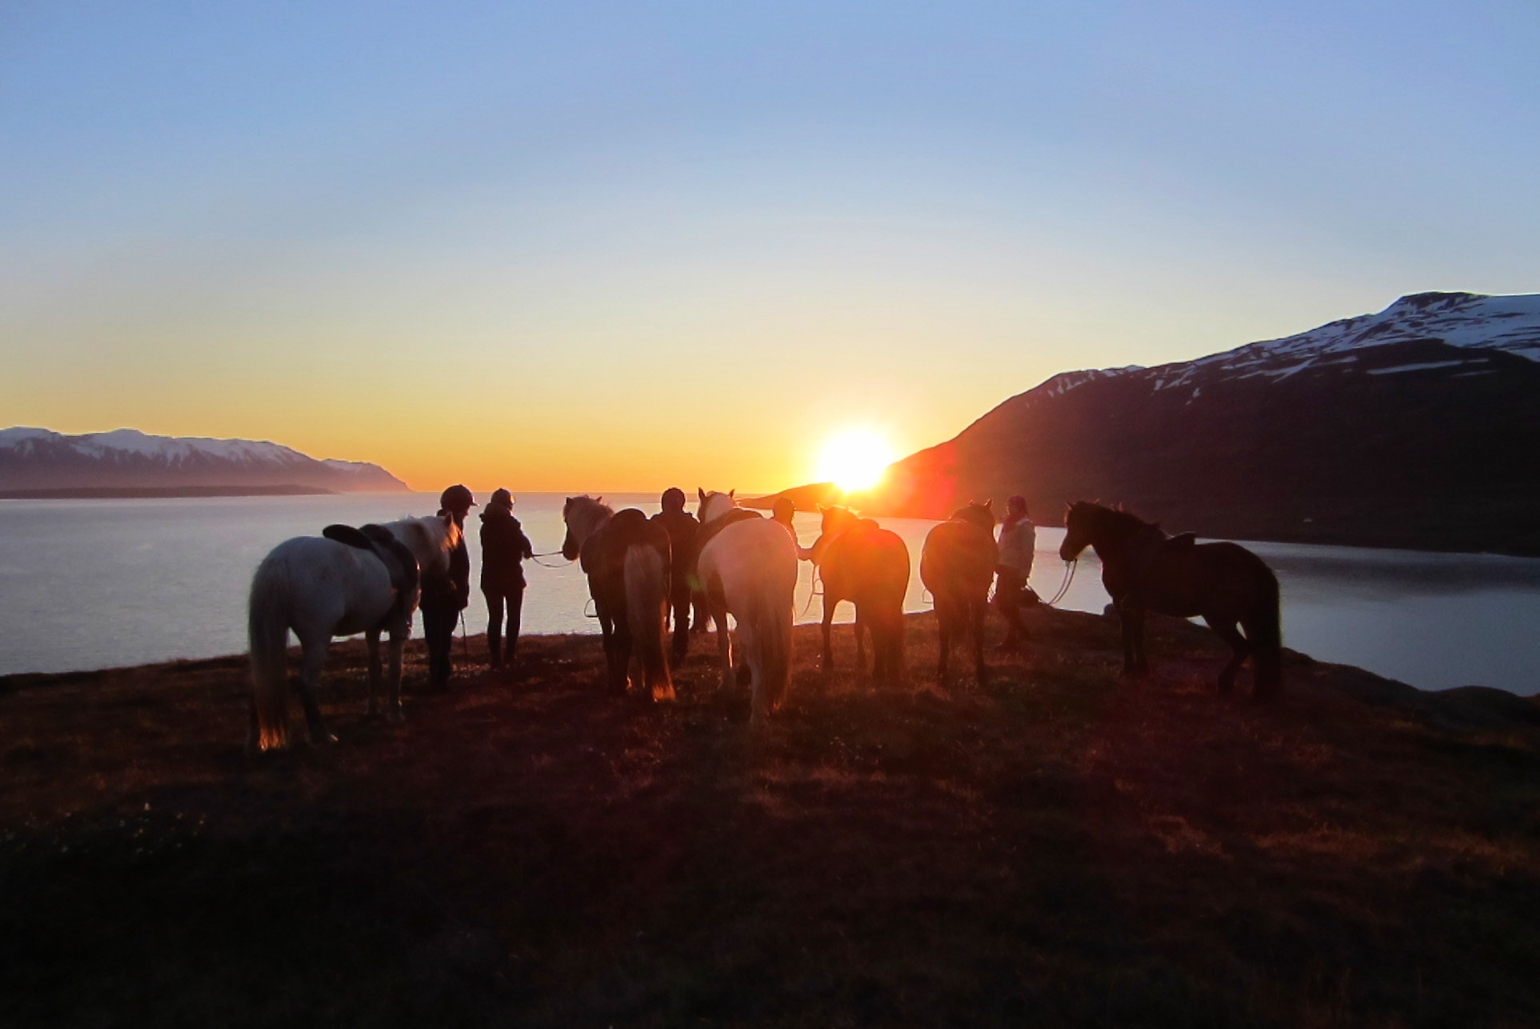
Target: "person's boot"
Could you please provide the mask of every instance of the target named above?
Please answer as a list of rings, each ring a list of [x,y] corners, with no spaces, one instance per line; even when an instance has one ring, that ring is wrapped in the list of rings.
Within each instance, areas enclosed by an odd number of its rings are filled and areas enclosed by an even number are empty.
[[[487,641],[489,653],[489,666],[492,671],[496,671],[502,668],[503,662],[501,651],[501,629],[488,628]]]

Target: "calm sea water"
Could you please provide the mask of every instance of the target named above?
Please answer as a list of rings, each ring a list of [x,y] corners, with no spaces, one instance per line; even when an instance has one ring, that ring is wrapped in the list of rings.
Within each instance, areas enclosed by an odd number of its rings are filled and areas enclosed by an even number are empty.
[[[294,535],[314,535],[329,522],[363,523],[434,512],[437,494],[370,494],[338,496],[74,501],[0,501],[0,673],[82,670],[243,652],[246,593],[255,566],[273,546]],[[1276,569],[1283,585],[1285,643],[1322,660],[1355,664],[1425,689],[1481,683],[1533,695],[1540,687],[1540,560],[1260,543],[1250,545]],[[586,617],[587,591],[581,571],[557,558],[543,559],[554,567],[528,565],[524,626],[529,633],[596,632],[596,623]],[[523,494],[515,509],[538,552],[557,550],[563,537],[560,494]],[[1099,612],[1107,602],[1094,554],[1087,554],[1061,607]],[[1056,552],[1063,530],[1043,528],[1032,584],[1045,598],[1057,591],[1064,571]],[[906,605],[915,612],[929,607],[918,579],[918,550],[931,521],[885,519],[910,545],[915,571]],[[811,568],[803,562],[797,600],[800,622],[819,618],[819,600],[811,600]],[[656,511],[656,495],[607,495],[610,503]],[[797,526],[805,546],[818,535],[817,515],[798,515]],[[485,629],[479,594],[474,594],[466,620],[471,633]],[[480,568],[474,509],[468,533],[474,570]]]

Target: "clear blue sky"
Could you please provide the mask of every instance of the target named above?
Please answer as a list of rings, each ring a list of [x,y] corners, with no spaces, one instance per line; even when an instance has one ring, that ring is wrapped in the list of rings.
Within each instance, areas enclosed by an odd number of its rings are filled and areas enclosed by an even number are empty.
[[[653,488],[684,477],[712,487],[774,488],[806,477],[821,437],[847,424],[877,426],[904,452],[948,438],[989,407],[1063,369],[1181,360],[1381,308],[1403,293],[1434,289],[1540,291],[1540,4],[1513,3],[591,4],[49,3],[0,4],[0,421],[82,432],[128,425],[162,433],[270,437],[319,455],[377,459],[416,483],[454,477],[526,488]]]

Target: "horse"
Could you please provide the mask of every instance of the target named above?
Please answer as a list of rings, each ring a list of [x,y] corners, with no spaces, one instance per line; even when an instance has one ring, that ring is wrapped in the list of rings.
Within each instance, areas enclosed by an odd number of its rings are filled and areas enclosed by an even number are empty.
[[[738,648],[746,659],[752,682],[750,726],[761,727],[782,702],[790,679],[795,588],[798,574],[796,542],[780,524],[737,507],[733,491],[708,493],[698,488],[700,529],[695,567],[717,630],[724,690],[736,684],[727,615],[735,617]]]
[[[664,643],[664,626],[669,598],[671,554],[667,530],[634,507],[615,512],[607,505],[587,496],[567,497],[562,513],[567,532],[560,552],[568,561],[579,559],[587,578],[600,626],[606,659],[608,684],[616,693],[625,694],[631,685],[629,670],[634,649],[642,667],[644,685],[654,701],[673,700],[676,696]]]
[[[998,546],[993,536],[995,520],[991,501],[971,503],[957,510],[948,521],[939,523],[930,530],[923,544],[920,565],[921,580],[933,597],[939,632],[938,682],[946,683],[952,643],[970,632],[972,637],[977,681],[981,686],[988,680],[983,653],[984,628],[989,591],[998,557]]]
[[[402,519],[376,528],[388,533],[386,546],[370,550],[367,542],[346,543],[327,537],[296,537],[279,544],[260,563],[251,582],[248,610],[248,636],[253,687],[248,753],[281,749],[289,744],[287,633],[292,629],[303,650],[299,689],[312,742],[335,742],[324,725],[315,695],[330,639],[364,632],[368,646],[369,716],[376,715],[381,675],[379,644],[382,631],[389,635],[387,720],[403,720],[400,696],[403,651],[420,594],[421,579],[447,576],[451,551],[459,544],[461,531],[447,515]],[[397,563],[383,554],[402,553],[387,544],[392,539],[411,552]],[[387,562],[402,564],[415,560],[411,569],[391,568]],[[366,534],[347,530],[360,540]]]
[[[1170,537],[1159,527],[1129,513],[1090,502],[1077,502],[1068,508],[1065,535],[1059,555],[1073,561],[1087,545],[1093,548],[1103,564],[1103,582],[1118,614],[1122,630],[1125,675],[1144,675],[1149,669],[1144,646],[1143,623],[1145,610],[1186,618],[1199,615],[1232,648],[1232,657],[1217,677],[1219,694],[1231,693],[1237,671],[1249,655],[1253,660],[1253,699],[1266,700],[1276,697],[1281,689],[1281,626],[1278,582],[1272,570],[1252,552],[1232,542],[1197,544],[1192,533]]]
[[[869,631],[873,645],[872,678],[877,681],[897,680],[902,673],[904,632],[903,606],[911,571],[910,554],[900,536],[842,506],[819,507],[822,514],[822,533],[812,547],[810,559],[818,566],[823,585],[822,668],[827,673],[835,668],[831,642],[831,623],[839,602],[850,600],[856,608],[857,672],[865,671],[864,635]]]

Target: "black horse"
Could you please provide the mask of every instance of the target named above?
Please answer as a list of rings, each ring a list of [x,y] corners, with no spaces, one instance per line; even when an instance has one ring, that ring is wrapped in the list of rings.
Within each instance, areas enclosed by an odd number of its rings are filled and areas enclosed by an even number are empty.
[[[1192,534],[1169,537],[1157,524],[1147,523],[1129,513],[1088,502],[1071,504],[1066,516],[1066,535],[1059,554],[1065,561],[1074,560],[1087,545],[1092,546],[1103,564],[1103,582],[1121,620],[1125,660],[1124,675],[1148,673],[1142,629],[1145,610],[1181,617],[1200,616],[1233,650],[1233,658],[1219,673],[1218,688],[1222,695],[1232,691],[1237,670],[1249,655],[1253,660],[1255,700],[1274,699],[1281,689],[1279,587],[1275,575],[1259,557],[1234,542],[1197,544]]]

